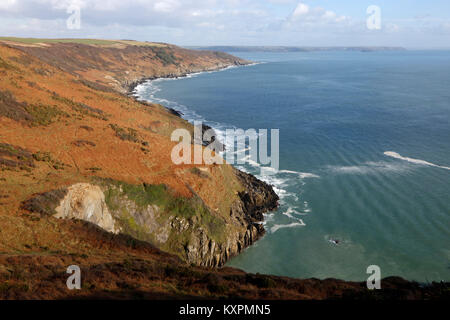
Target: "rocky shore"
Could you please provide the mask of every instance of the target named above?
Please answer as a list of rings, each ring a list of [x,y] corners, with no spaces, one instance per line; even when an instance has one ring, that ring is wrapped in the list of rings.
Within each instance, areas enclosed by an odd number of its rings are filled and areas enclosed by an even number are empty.
[[[209,238],[201,229],[197,229],[194,235],[193,240],[185,249],[188,262],[198,265],[212,267],[221,267],[231,258],[239,254],[247,247],[253,244],[265,234],[265,230],[262,224],[264,220],[264,213],[277,209],[279,198],[271,186],[249,174],[243,172],[236,169],[235,174],[243,185],[245,190],[239,193],[239,200],[235,201],[230,210],[231,221],[229,223],[239,226],[238,231],[227,233],[227,240],[221,243],[217,243]]]
[[[194,232],[191,243],[185,247],[186,260],[190,263],[203,266],[214,267],[221,267],[232,257],[237,255],[264,235],[265,231],[263,224],[264,218],[263,214],[276,209],[278,205],[279,198],[276,194],[271,186],[250,174],[234,169],[234,173],[244,187],[245,190],[239,193],[239,200],[234,203],[230,210],[230,215],[233,221],[231,222],[240,226],[239,232],[228,234],[227,240],[223,243],[217,243],[213,240],[209,238],[202,228],[194,228]],[[170,74],[161,78],[178,78],[185,77],[193,73],[213,71],[218,71],[231,67],[227,65],[211,69],[197,70],[191,70],[186,73],[176,74]],[[128,86],[128,95],[138,99],[134,94],[135,88],[139,85],[151,80],[162,79],[159,77],[152,77],[139,80],[134,82]],[[183,114],[175,109],[167,108],[173,114],[182,118]],[[214,129],[207,125],[202,124],[202,134],[207,130]],[[250,64],[252,62],[244,63],[237,61],[234,63],[237,66]],[[210,143],[202,141],[203,146],[205,146]],[[186,229],[193,227],[188,223]],[[224,149],[224,145],[218,141],[221,145]]]
[[[161,79],[175,79],[184,78],[194,74],[206,72],[211,72],[224,70],[231,67],[236,66],[243,66],[252,64],[254,62],[239,59],[230,63],[220,64],[216,66],[212,67],[191,69],[180,71],[173,73],[164,74],[157,76],[153,76],[141,78],[134,80],[128,80],[121,84],[129,96],[133,96],[136,87],[146,82]]]

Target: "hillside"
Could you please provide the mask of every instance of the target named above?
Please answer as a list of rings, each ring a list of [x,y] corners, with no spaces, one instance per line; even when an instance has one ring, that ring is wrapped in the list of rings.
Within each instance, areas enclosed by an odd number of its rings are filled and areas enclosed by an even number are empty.
[[[144,79],[166,76],[177,76],[193,72],[249,63],[224,53],[191,51],[170,45],[127,41],[17,39],[1,38],[0,47],[0,298],[64,298],[73,297],[154,298],[238,296],[248,298],[321,298],[344,297],[366,292],[364,284],[330,280],[299,280],[247,274],[231,268],[212,270],[207,267],[219,267],[263,235],[262,213],[276,208],[278,198],[270,186],[228,165],[200,166],[188,165],[176,166],[171,162],[170,153],[175,143],[170,141],[170,134],[177,128],[193,129],[189,123],[161,105],[139,102],[125,95],[131,87]],[[405,298],[438,297],[444,290],[439,284],[425,288],[399,279],[390,279],[386,287],[401,288],[398,292],[387,291],[382,294]],[[83,291],[69,292],[65,287],[65,268],[73,263],[79,265],[83,271]]]
[[[189,73],[221,69],[228,66],[248,64],[248,61],[217,51],[195,51],[181,48],[170,44],[132,41],[128,40],[113,41],[80,39],[76,40],[60,39],[61,40],[2,38],[0,36],[0,41],[55,67],[85,80],[101,85],[105,85],[123,93],[127,92],[131,86],[145,79],[163,77],[181,76]]]
[[[96,214],[88,220],[110,231],[122,231],[139,239],[147,241],[192,263],[203,265],[220,265],[259,237],[264,232],[258,222],[265,207],[272,210],[276,205],[276,195],[265,185],[240,173],[228,165],[203,167],[174,165],[169,157],[175,143],[170,141],[171,132],[178,128],[192,129],[190,124],[159,105],[140,103],[116,92],[124,90],[129,84],[142,78],[221,68],[238,63],[238,59],[227,55],[219,59],[215,53],[201,54],[172,46],[163,47],[156,55],[153,46],[127,45],[118,48],[74,43],[5,46],[1,47],[2,84],[0,93],[1,139],[2,184],[7,191],[3,196],[1,211],[10,214],[19,210],[49,216],[72,217],[82,218],[89,206],[96,207]],[[180,62],[165,63],[163,57],[167,55]],[[251,203],[246,203],[244,195],[253,193]],[[261,198],[260,192],[272,193],[268,198]],[[75,210],[73,205],[76,201],[85,203]],[[65,200],[66,208],[56,210]]]

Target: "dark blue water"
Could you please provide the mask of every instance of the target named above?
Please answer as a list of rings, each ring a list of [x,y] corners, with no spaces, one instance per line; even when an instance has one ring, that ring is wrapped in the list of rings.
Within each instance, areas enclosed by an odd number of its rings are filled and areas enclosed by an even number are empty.
[[[139,94],[143,97],[184,111],[188,119],[205,119],[219,131],[227,127],[280,129],[280,168],[295,173],[281,172],[273,176],[258,176],[274,185],[281,198],[281,207],[276,213],[268,214],[266,223],[267,235],[228,264],[248,271],[297,277],[338,278],[350,280],[363,280],[367,278],[366,270],[369,265],[379,265],[383,276],[396,275],[417,281],[450,280],[450,123],[450,51],[408,51],[364,53],[355,52],[273,53],[240,54],[241,57],[265,63],[257,65],[204,74],[174,81],[158,81],[139,87]],[[241,169],[259,175],[259,167],[246,165]],[[332,244],[333,239],[341,240],[339,245]]]

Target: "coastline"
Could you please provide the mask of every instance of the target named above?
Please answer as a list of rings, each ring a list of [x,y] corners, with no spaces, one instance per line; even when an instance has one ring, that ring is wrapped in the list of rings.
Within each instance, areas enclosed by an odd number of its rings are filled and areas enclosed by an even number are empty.
[[[127,96],[131,97],[135,97],[135,91],[138,86],[143,84],[149,82],[157,80],[165,80],[189,78],[191,76],[214,72],[219,72],[234,68],[246,66],[250,66],[260,64],[256,62],[248,61],[248,63],[240,63],[239,61],[235,61],[233,65],[232,64],[228,65],[220,66],[216,68],[208,68],[201,70],[194,70],[186,72],[174,73],[166,74],[168,75],[146,77],[133,82],[127,85]]]
[[[153,77],[145,78],[134,83],[129,87],[127,95],[132,98],[141,103],[156,103],[145,99],[142,99],[137,91],[140,86],[146,84],[152,85],[150,84],[155,81],[174,80],[189,78],[195,76],[207,73],[220,72],[234,68],[242,66],[251,66],[259,63],[251,63],[247,64],[231,65],[214,69],[208,69],[204,71],[198,71],[186,73],[183,73],[179,75],[172,74],[168,76],[158,77]],[[187,121],[192,124],[193,119],[189,119],[184,117],[185,114],[180,110],[166,106],[162,104],[158,103],[168,110],[171,113]],[[202,135],[208,130],[213,130],[215,135],[212,138],[211,142],[215,142],[217,139],[217,129],[210,126],[202,123]],[[207,146],[210,142],[203,142],[203,146]],[[226,145],[219,141],[220,144],[224,149]]]
[[[233,67],[249,65],[254,63],[228,54],[216,52],[200,52],[167,45],[161,50],[150,46],[126,45],[122,48],[113,48],[82,44],[69,44],[29,47],[15,46],[10,50],[17,50],[71,75],[75,75],[74,85],[83,86],[86,90],[101,91],[103,96],[116,94],[123,99],[111,98],[103,105],[111,117],[95,124],[100,128],[105,125],[103,121],[109,121],[108,130],[101,130],[113,139],[119,138],[123,149],[128,148],[137,161],[129,169],[113,168],[113,164],[101,165],[103,176],[135,185],[145,181],[159,185],[166,184],[188,199],[192,194],[196,200],[189,208],[208,203],[207,212],[202,216],[202,210],[197,210],[193,216],[177,214],[164,216],[162,223],[153,218],[141,222],[147,232],[138,232],[133,224],[125,223],[126,230],[138,239],[152,242],[161,250],[177,255],[185,261],[192,264],[213,267],[221,266],[232,256],[236,255],[263,235],[265,231],[260,225],[262,213],[270,210],[277,206],[278,197],[270,186],[227,165],[220,167],[210,167],[210,180],[192,170],[183,172],[181,181],[170,160],[170,151],[148,159],[150,141],[140,141],[140,137],[156,134],[151,129],[143,128],[138,122],[146,121],[146,126],[150,123],[167,123],[172,129],[181,128],[193,129],[192,124],[183,119],[183,115],[179,112],[166,108],[160,104],[153,104],[158,111],[155,115],[147,110],[150,104],[129,96],[136,86],[150,79],[186,77],[199,72],[214,72]],[[135,106],[135,111],[144,113],[141,119],[125,119],[120,113],[130,111],[130,107],[125,106],[124,101]],[[148,177],[153,172],[148,170],[150,164],[170,168],[167,174]],[[170,131],[157,136],[163,146],[170,147]],[[139,220],[144,212],[133,207],[126,210],[128,214]],[[83,105],[88,103],[84,94],[79,99],[86,110],[97,110]],[[97,146],[106,146],[104,140],[92,142]],[[83,60],[73,58],[74,50]],[[66,108],[73,108],[74,102],[70,101]],[[93,135],[88,142],[95,140]],[[209,220],[216,221],[214,225]],[[111,69],[111,62],[115,67]],[[177,218],[177,222],[171,221]],[[165,162],[161,163],[163,157]]]
[[[1,118],[2,151],[6,158],[0,178],[0,201],[3,253],[0,263],[0,282],[4,284],[0,299],[107,299],[162,299],[335,299],[442,299],[448,297],[448,283],[429,282],[419,283],[395,277],[384,278],[381,291],[367,292],[366,282],[355,282],[315,277],[297,277],[266,275],[278,273],[263,271],[242,271],[240,267],[210,268],[241,252],[246,245],[250,245],[263,235],[257,224],[261,214],[277,201],[272,189],[252,175],[248,175],[227,165],[216,169],[215,175],[210,180],[194,172],[185,171],[192,181],[207,184],[204,190],[215,190],[218,199],[232,198],[235,203],[227,206],[222,215],[228,223],[219,226],[228,235],[225,241],[215,239],[200,231],[207,223],[193,223],[178,214],[172,221],[165,220],[163,227],[176,235],[191,227],[188,236],[196,250],[186,251],[208,268],[188,263],[185,258],[186,241],[173,242],[182,250],[181,254],[150,244],[152,239],[141,239],[134,233],[111,234],[97,224],[85,219],[56,219],[54,210],[67,195],[64,188],[85,187],[99,196],[91,197],[92,192],[81,193],[76,197],[69,195],[76,207],[85,202],[120,213],[123,209],[134,222],[157,213],[152,206],[143,208],[129,195],[145,195],[148,187],[175,184],[184,186],[191,181],[177,181],[176,169],[164,180],[155,180],[145,175],[160,173],[152,165],[166,166],[170,162],[161,146],[171,147],[169,130],[155,134],[141,127],[155,121],[173,122],[171,129],[186,125],[186,121],[169,114],[163,106],[151,104],[154,110],[147,110],[144,102],[139,103],[125,95],[120,85],[126,82],[104,77],[111,71],[99,67],[89,80],[68,72],[67,61],[81,62],[100,55],[84,55],[84,59],[54,60],[55,66],[1,43],[0,70],[5,76],[0,79],[4,93],[0,98],[18,110],[24,109],[25,103],[32,105],[38,96],[56,112],[55,120],[35,125],[35,119],[24,111],[22,120],[7,114]],[[79,265],[83,273],[83,290],[67,292],[66,267],[73,264]],[[53,50],[41,49],[51,57],[72,56],[74,46],[61,45]],[[230,193],[219,193],[221,185],[229,181],[238,182],[232,172],[239,175],[247,189],[232,188]],[[266,253],[267,258],[284,267],[294,256],[291,249],[288,259]],[[211,199],[208,192],[203,193],[194,185],[191,189],[202,197],[199,201]],[[83,206],[79,212],[92,212],[92,206]],[[114,128],[130,129],[127,137]],[[141,133],[142,137],[130,141],[133,132]],[[114,70],[122,81],[126,71]],[[119,202],[110,203],[117,190]],[[235,217],[244,222],[235,229]],[[18,208],[24,202],[33,203],[27,208]],[[156,151],[147,155],[148,143]],[[140,63],[139,59],[129,58],[125,62]],[[310,260],[302,257],[296,267]],[[147,66],[141,74],[153,74]],[[223,169],[227,169],[226,176],[217,174]],[[139,78],[138,74],[131,74],[129,80]],[[251,263],[260,264],[263,260],[253,259]],[[161,211],[163,218],[172,216]],[[217,206],[209,206],[213,214]],[[157,230],[156,235],[168,234]],[[151,226],[145,220],[142,226]],[[67,46],[67,51],[57,50]],[[29,78],[37,82],[26,82]]]
[[[232,245],[224,250],[224,255],[217,259],[207,261],[206,264],[200,263],[202,265],[218,267],[224,266],[226,262],[233,257],[238,255],[246,248],[250,246],[260,239],[266,234],[266,230],[264,226],[265,214],[278,209],[280,199],[278,194],[274,191],[273,186],[251,174],[238,169],[232,165],[233,170],[245,189],[245,191],[239,194],[240,203],[231,208],[231,215],[240,216],[243,214],[247,223],[247,231],[237,239],[232,240],[237,242],[237,246]],[[219,72],[243,66],[252,66],[260,63],[253,62],[248,64],[232,65],[210,70],[196,72],[186,73],[179,75],[172,74],[165,77],[154,77],[146,78],[136,82],[129,87],[128,96],[142,103],[156,103],[149,100],[144,99],[136,92],[139,86],[159,80],[174,80],[186,78],[207,73]],[[192,119],[186,119],[183,112],[158,103],[175,115],[191,123]],[[217,129],[206,124],[202,124],[202,132],[211,129],[215,132],[217,138]],[[205,148],[209,143],[203,142]],[[226,146],[219,141],[224,147]]]

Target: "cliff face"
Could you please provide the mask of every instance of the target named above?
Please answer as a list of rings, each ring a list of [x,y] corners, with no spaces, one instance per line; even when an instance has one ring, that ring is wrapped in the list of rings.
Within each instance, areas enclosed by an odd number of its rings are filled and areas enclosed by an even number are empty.
[[[0,135],[3,145],[0,149],[1,184],[8,193],[0,204],[0,210],[3,215],[28,217],[42,224],[43,217],[84,220],[110,232],[130,235],[176,255],[188,263],[205,266],[221,266],[231,257],[238,254],[264,234],[262,213],[276,208],[278,198],[270,186],[225,164],[212,166],[174,165],[169,157],[175,143],[169,140],[174,129],[183,128],[192,131],[194,127],[174,112],[159,105],[138,102],[122,94],[128,91],[130,86],[143,79],[164,76],[176,76],[191,72],[211,70],[248,62],[224,53],[186,50],[173,45],[116,41],[100,45],[73,43],[8,43],[0,46],[0,122]],[[44,231],[38,238],[46,238]]]
[[[92,223],[109,232],[126,234],[140,240],[146,241],[167,252],[175,254],[190,264],[211,267],[219,267],[224,265],[228,259],[236,255],[259,239],[265,232],[261,223],[264,219],[263,213],[275,209],[278,203],[278,197],[268,185],[245,173],[236,170],[235,174],[244,186],[244,190],[238,193],[238,198],[231,204],[229,219],[219,220],[207,207],[200,198],[194,198],[184,204],[188,208],[192,209],[191,214],[182,213],[167,209],[167,204],[160,202],[161,198],[170,197],[166,201],[177,202],[176,198],[172,197],[169,190],[161,186],[133,186],[123,183],[106,179],[94,180],[95,185],[87,183],[79,183],[68,187],[64,196],[54,201],[54,212],[50,214],[59,219],[77,219]],[[27,202],[38,203],[40,198],[48,198],[48,193],[32,197]],[[39,206],[31,206],[25,207],[28,211],[40,213]],[[157,198],[151,195],[161,190],[165,195],[161,195]]]
[[[191,242],[185,248],[186,256],[188,261],[199,265],[210,266],[222,266],[230,258],[238,254],[245,248],[251,245],[265,234],[265,230],[261,223],[264,220],[263,213],[276,209],[278,205],[278,197],[270,186],[252,176],[237,170],[236,169],[235,174],[244,186],[244,190],[239,193],[239,198],[232,205],[230,209],[230,221],[226,224],[237,226],[237,232],[227,232],[226,241],[218,243],[208,237],[201,227],[192,233]]]

